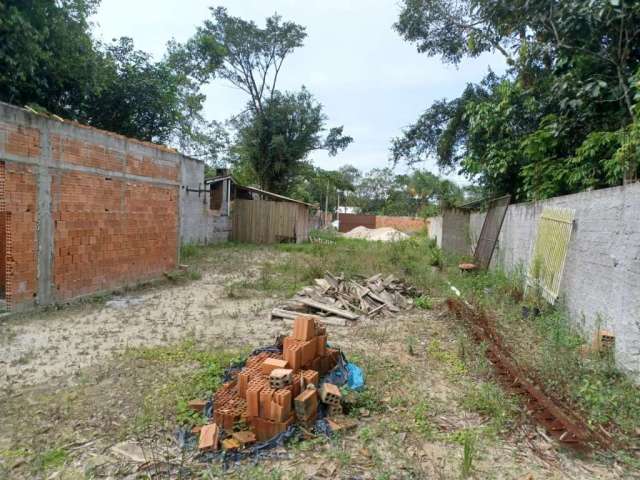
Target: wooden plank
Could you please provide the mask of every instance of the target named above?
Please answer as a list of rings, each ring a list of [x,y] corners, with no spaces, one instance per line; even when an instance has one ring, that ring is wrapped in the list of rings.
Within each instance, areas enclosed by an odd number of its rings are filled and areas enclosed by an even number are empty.
[[[355,320],[359,318],[359,315],[353,313],[345,310],[328,305],[324,303],[315,301],[310,299],[300,297],[294,299],[297,301],[313,308],[331,313],[351,320]]]
[[[333,317],[335,316],[324,317],[319,315],[301,312],[287,310],[278,308],[274,308],[271,312],[272,317],[277,317],[289,320],[293,320],[298,317],[303,316],[311,317],[317,320],[327,321],[333,324],[337,322],[343,324],[350,321],[345,319],[341,317]]]

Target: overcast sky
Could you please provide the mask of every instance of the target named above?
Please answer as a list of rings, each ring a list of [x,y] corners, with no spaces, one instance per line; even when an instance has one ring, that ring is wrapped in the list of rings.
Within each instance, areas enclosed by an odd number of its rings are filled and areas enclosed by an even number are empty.
[[[265,18],[277,11],[285,18],[306,26],[308,35],[304,47],[296,51],[286,62],[278,84],[281,90],[296,90],[304,84],[323,105],[331,126],[344,125],[346,133],[354,137],[354,144],[334,158],[317,151],[312,155],[316,165],[328,169],[335,169],[344,164],[351,164],[363,170],[388,166],[390,140],[401,133],[402,128],[414,122],[422,111],[436,99],[458,97],[467,83],[479,81],[490,68],[497,72],[505,70],[502,58],[496,55],[486,55],[474,60],[466,60],[457,68],[417,52],[414,46],[403,41],[392,28],[400,9],[396,0],[234,0],[226,1],[178,0],[102,0],[102,4],[95,18],[97,38],[106,41],[122,36],[132,37],[137,48],[150,52],[157,58],[162,57],[167,41],[173,38],[179,41],[186,41],[209,14],[209,6],[226,6],[232,15],[253,20],[262,26]],[[204,88],[207,98],[205,113],[207,118],[222,121],[241,111],[247,99],[246,94],[230,86],[222,80],[216,80]],[[427,162],[423,167],[437,172],[434,162]]]

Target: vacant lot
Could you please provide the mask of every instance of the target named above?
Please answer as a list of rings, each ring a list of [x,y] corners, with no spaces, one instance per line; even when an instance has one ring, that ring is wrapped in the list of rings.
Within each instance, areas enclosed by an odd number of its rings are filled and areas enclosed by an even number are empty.
[[[471,478],[540,479],[634,478],[637,459],[633,448],[607,453],[578,454],[563,450],[529,420],[521,405],[493,382],[491,369],[479,348],[441,305],[447,291],[444,274],[432,271],[431,265],[444,262],[422,239],[391,245],[369,244],[357,241],[330,244],[263,248],[229,245],[189,251],[189,271],[176,273],[162,283],[59,309],[5,320],[0,327],[3,371],[0,411],[0,478],[218,478],[224,474],[234,478],[454,479],[467,472]],[[176,426],[191,422],[183,403],[217,387],[221,371],[230,361],[271,342],[289,326],[267,320],[271,306],[328,269],[351,274],[384,271],[402,275],[425,290],[424,307],[391,317],[363,322],[354,327],[329,327],[329,340],[343,349],[348,358],[362,366],[367,374],[367,390],[349,399],[358,428],[329,439],[321,436],[292,444],[256,464],[249,461],[224,466],[204,462],[189,450],[181,451],[176,440]],[[461,279],[462,291],[492,288],[503,296],[504,283]],[[605,419],[631,440],[635,424],[625,424],[626,416]],[[135,442],[142,451],[131,447],[129,456],[116,453],[111,447],[124,441]],[[622,379],[609,386],[617,392],[634,392]],[[134,461],[140,455],[146,457],[145,464]]]

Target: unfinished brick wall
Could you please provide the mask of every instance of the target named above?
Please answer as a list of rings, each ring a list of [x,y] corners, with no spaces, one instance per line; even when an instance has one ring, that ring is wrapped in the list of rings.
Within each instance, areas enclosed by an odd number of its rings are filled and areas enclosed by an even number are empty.
[[[3,213],[5,226],[4,237],[5,259],[4,263],[5,283],[5,294],[8,305],[18,304],[27,301],[33,301],[36,295],[37,254],[36,235],[36,180],[33,167],[19,164],[2,162],[1,167],[4,180],[4,197],[5,209]],[[19,149],[19,144],[13,146]]]
[[[0,103],[0,290],[4,283],[7,302],[11,309],[22,309],[34,304],[48,304],[156,277],[176,267],[178,260],[179,224],[180,166],[184,157],[168,148],[134,140],[70,122],[62,122],[26,112],[22,109]]]
[[[422,218],[403,216],[376,216],[375,221],[375,227],[378,228],[389,227],[404,232],[422,232],[426,231],[427,221]]]
[[[54,224],[54,240],[53,279],[56,295],[60,298],[68,298],[106,289],[119,282],[134,282],[138,279],[157,276],[175,266],[177,239],[175,229],[166,227],[177,225],[177,193],[175,188],[161,187],[73,172],[62,174],[54,180],[52,192]]]

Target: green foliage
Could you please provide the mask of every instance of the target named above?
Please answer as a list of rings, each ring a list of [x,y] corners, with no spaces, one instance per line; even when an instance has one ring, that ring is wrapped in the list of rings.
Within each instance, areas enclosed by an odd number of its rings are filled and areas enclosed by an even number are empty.
[[[476,438],[475,433],[471,430],[465,430],[461,438],[463,448],[463,452],[461,464],[461,474],[462,478],[466,478],[470,476],[473,467],[473,463],[476,453]]]
[[[632,39],[640,34],[640,4],[627,0],[614,1],[605,0],[560,2],[549,8],[548,2],[422,0],[404,0],[396,29],[405,39],[416,44],[419,50],[457,64],[466,56],[473,57],[487,51],[498,51],[506,58],[510,68],[501,78],[490,72],[480,84],[468,86],[458,99],[437,101],[392,144],[392,159],[413,164],[435,156],[442,168],[457,169],[480,184],[488,196],[509,193],[519,200],[539,199],[594,188],[621,184],[624,178],[634,178],[638,172],[638,148],[636,95],[638,91],[637,73],[640,67],[640,54]]]
[[[418,308],[426,310],[430,310],[433,308],[433,304],[432,299],[424,295],[419,297],[414,300],[414,305]]]
[[[266,19],[263,29],[253,22],[229,15],[224,7],[211,7],[212,16],[182,48],[196,77],[207,80],[216,76],[227,81],[247,94],[249,98],[246,110],[231,121],[236,133],[236,139],[230,150],[230,158],[236,169],[242,171],[245,177],[266,190],[287,194],[292,188],[293,181],[305,167],[308,154],[314,150],[325,149],[332,156],[352,143],[352,138],[344,135],[342,127],[334,127],[325,132],[326,117],[322,112],[322,107],[304,87],[296,93],[278,91],[277,84],[280,72],[286,58],[303,44],[306,34],[305,28],[293,22],[284,21],[276,14]]]
[[[68,452],[63,448],[56,448],[47,450],[38,454],[32,462],[33,467],[37,471],[47,471],[47,470],[62,466],[68,458]]]
[[[10,0],[0,2],[0,100],[19,105],[30,105],[37,111],[50,113],[142,140],[177,144],[185,153],[214,160],[224,143],[224,134],[217,123],[207,123],[201,116],[204,97],[199,91],[199,83],[189,68],[185,53],[172,42],[165,58],[156,62],[146,53],[135,49],[131,38],[122,38],[111,44],[102,44],[93,39],[89,19],[99,4],[99,0],[63,0],[55,2],[40,0],[24,2]],[[220,64],[218,59],[211,61],[210,68],[214,69]]]
[[[515,416],[516,408],[514,400],[507,395],[502,388],[495,384],[490,382],[484,382],[478,385],[472,385],[467,388],[460,404],[466,409],[480,413],[489,417],[493,427],[496,432],[502,431]]]
[[[259,111],[250,109],[235,119],[234,124],[237,131],[237,137],[234,151],[236,162],[247,165],[262,188],[279,193],[289,193],[294,180],[306,165],[307,155],[314,150],[327,149],[332,156],[345,147],[353,140],[342,135],[342,127],[331,129],[325,140],[322,136],[326,117],[322,112],[322,107],[304,87],[297,93],[282,93],[275,91],[268,99],[264,100]]]

